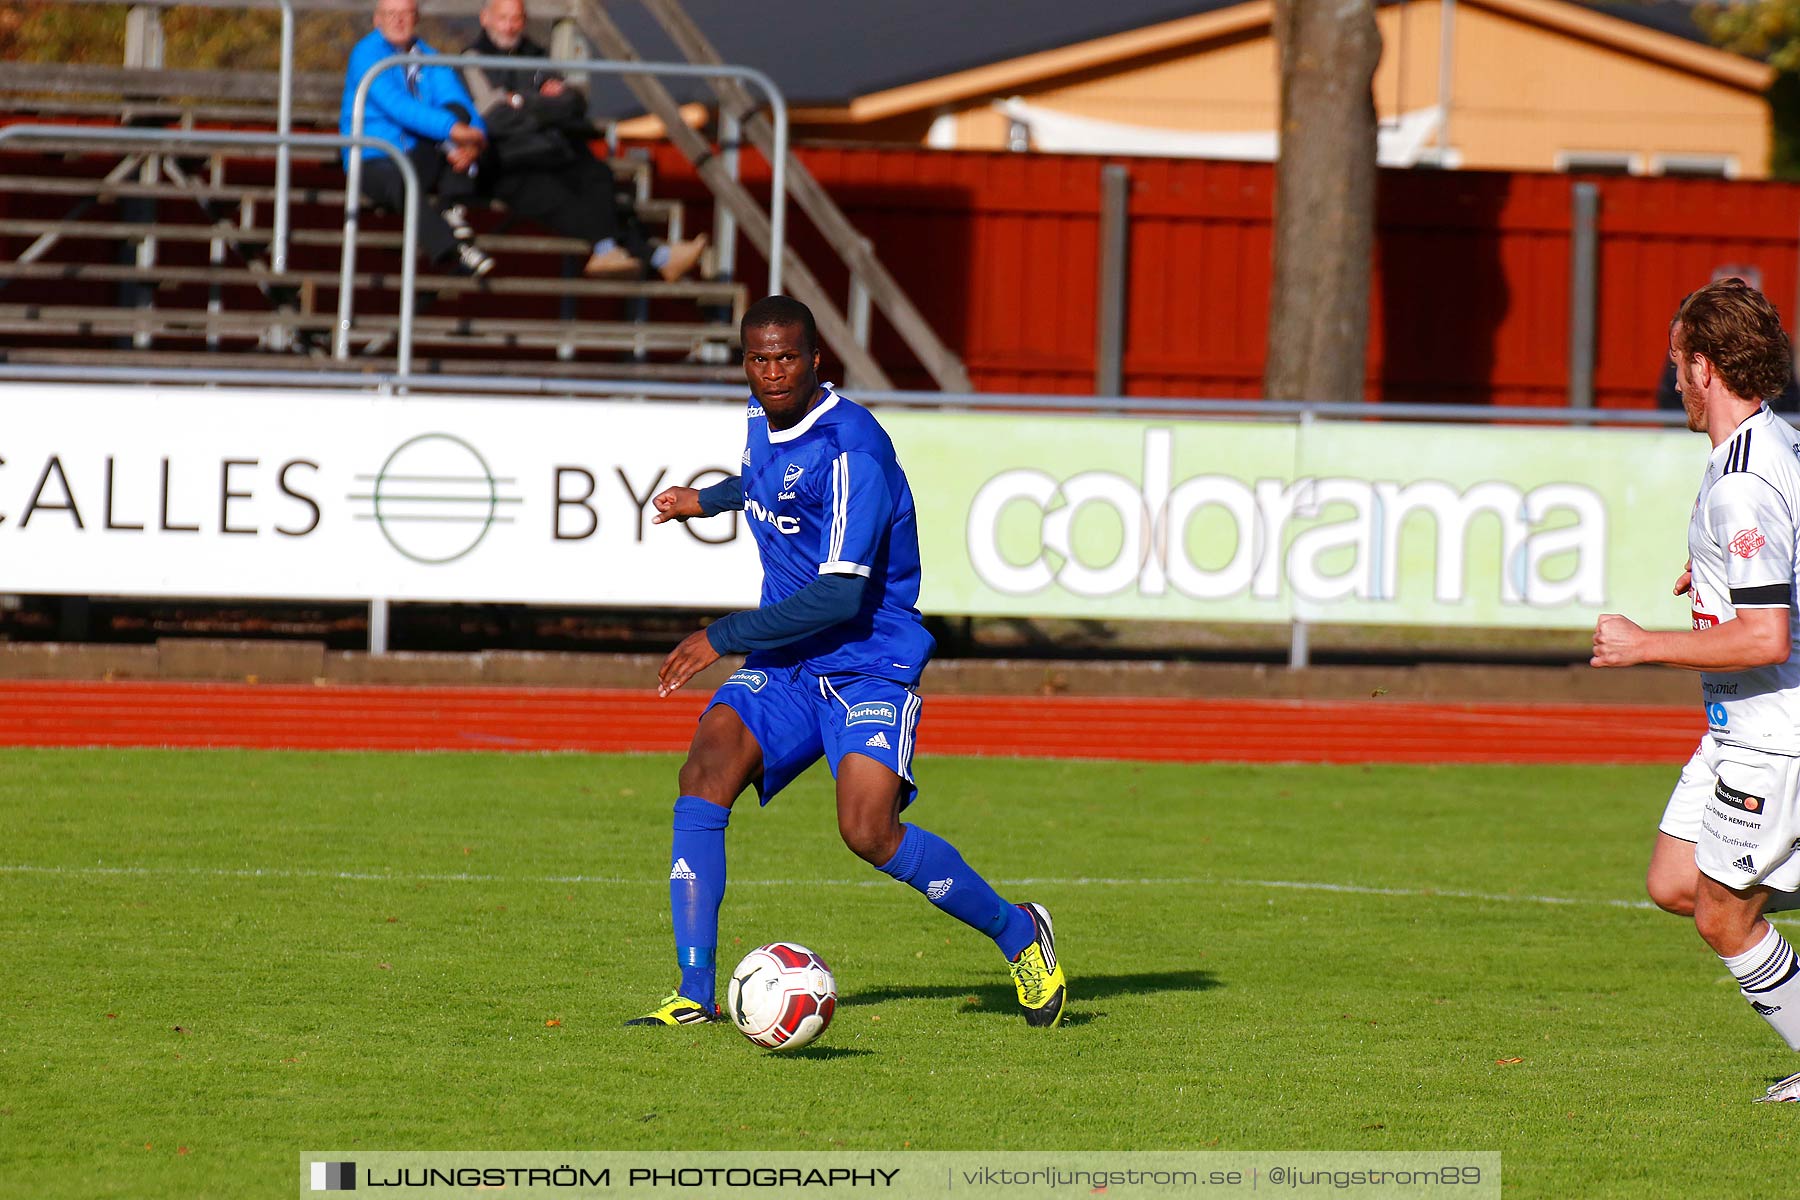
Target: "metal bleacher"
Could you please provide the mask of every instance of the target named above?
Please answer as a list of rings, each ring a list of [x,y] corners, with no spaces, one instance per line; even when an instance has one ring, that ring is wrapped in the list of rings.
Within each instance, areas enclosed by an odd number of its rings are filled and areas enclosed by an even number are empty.
[[[405,289],[398,217],[354,212],[332,150],[343,80],[338,70],[297,71],[296,18],[366,21],[371,0],[61,0],[61,5],[126,5],[123,64],[0,62],[0,191],[0,367],[13,373],[138,365],[192,373],[221,369],[346,368],[371,379],[427,373],[681,383],[730,381],[736,321],[749,299],[736,261],[740,242],[763,257],[767,290],[791,294],[814,310],[821,340],[853,387],[888,390],[892,380],[869,346],[877,313],[942,390],[972,392],[968,371],[788,142],[786,101],[768,75],[726,61],[678,0],[633,0],[680,55],[670,62],[645,57],[601,0],[531,0],[533,20],[552,22],[549,68],[617,79],[644,115],[647,136],[664,137],[712,199],[713,243],[696,282],[604,282],[581,277],[588,248],[485,210],[474,215],[481,244],[500,264],[479,283],[426,269]],[[164,10],[194,8],[280,10],[280,69],[166,69],[162,58]],[[650,235],[683,236],[683,201],[658,195],[648,162],[613,158],[631,206]],[[790,197],[849,277],[848,298],[832,295],[785,235]],[[712,129],[696,130],[665,80],[683,76],[712,94]],[[750,148],[771,166],[767,206],[738,177],[739,147]],[[483,0],[422,0],[426,17],[472,21]],[[69,133],[75,124],[111,131],[110,145]]]
[[[344,177],[333,152],[310,147],[292,149],[287,270],[271,267],[275,171],[269,155],[230,149],[170,151],[98,148],[90,142],[40,140],[0,147],[0,362],[222,367],[323,365],[333,354],[344,225]],[[748,295],[741,283],[704,277],[675,283],[584,279],[588,246],[513,221],[498,208],[472,212],[481,244],[500,264],[481,281],[443,273],[422,264],[415,284],[414,373],[481,374],[518,370],[544,376],[708,381],[730,377],[731,347]],[[274,127],[273,76],[258,95],[236,72],[208,72],[0,63],[0,113],[32,120],[106,121],[139,127],[268,129]],[[355,312],[349,368],[394,371],[402,263],[398,217],[364,212],[356,243]],[[621,194],[651,238],[684,236],[682,202],[656,196],[649,161],[629,157],[612,160]],[[295,80],[295,132],[336,132],[337,78],[302,75]]]

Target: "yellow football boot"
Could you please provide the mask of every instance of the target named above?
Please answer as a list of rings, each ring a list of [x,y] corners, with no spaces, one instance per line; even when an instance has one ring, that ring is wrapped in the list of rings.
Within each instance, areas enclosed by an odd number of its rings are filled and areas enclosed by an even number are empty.
[[[1054,1027],[1061,1021],[1066,993],[1066,979],[1061,965],[1056,956],[1053,929],[1049,914],[1041,905],[1029,903],[1018,906],[1031,917],[1035,930],[1034,940],[1009,964],[1019,1000],[1028,1024],[1035,1027]]]

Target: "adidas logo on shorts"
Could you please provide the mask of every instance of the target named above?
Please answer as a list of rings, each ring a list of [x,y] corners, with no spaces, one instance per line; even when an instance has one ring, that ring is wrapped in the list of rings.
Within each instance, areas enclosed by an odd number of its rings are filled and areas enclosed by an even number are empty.
[[[1731,864],[1734,869],[1751,872],[1755,872],[1757,869],[1751,855],[1746,854]]]
[[[1753,1009],[1760,1015],[1767,1017],[1781,1011],[1781,1006],[1777,1005],[1767,1005],[1753,999],[1750,1003]]]
[[[886,737],[884,732],[877,732],[865,742],[865,747],[877,747],[886,750],[891,750],[892,746]]]
[[[669,877],[671,879],[693,880],[697,878],[695,873],[686,862],[684,858],[678,858],[672,867]]]

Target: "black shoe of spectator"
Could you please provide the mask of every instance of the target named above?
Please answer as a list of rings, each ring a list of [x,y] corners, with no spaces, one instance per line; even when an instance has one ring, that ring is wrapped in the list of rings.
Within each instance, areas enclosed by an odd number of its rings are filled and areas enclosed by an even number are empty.
[[[464,243],[458,248],[452,261],[452,269],[456,274],[468,277],[481,278],[491,272],[496,264],[495,259],[471,243]]]

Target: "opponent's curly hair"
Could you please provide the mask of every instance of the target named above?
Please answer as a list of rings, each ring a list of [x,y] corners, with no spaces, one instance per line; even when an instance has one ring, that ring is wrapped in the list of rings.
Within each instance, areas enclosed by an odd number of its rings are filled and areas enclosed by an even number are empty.
[[[1777,309],[1763,294],[1740,279],[1734,277],[1717,280],[1690,294],[1682,303],[1674,319],[1679,326],[1677,348],[1683,355],[1702,354],[1711,362],[1730,392],[1746,400],[1771,400],[1784,390],[1795,372],[1792,351]]]

